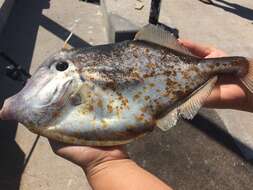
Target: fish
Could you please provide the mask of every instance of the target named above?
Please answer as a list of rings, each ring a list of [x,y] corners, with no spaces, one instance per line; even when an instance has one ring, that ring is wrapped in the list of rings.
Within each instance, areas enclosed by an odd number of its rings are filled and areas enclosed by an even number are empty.
[[[215,86],[218,77],[222,75],[232,75],[238,78],[253,93],[253,72],[252,59],[239,56],[215,58],[201,58],[194,55],[186,48],[180,44],[172,34],[157,26],[149,24],[140,29],[133,40],[125,41],[117,43],[70,50],[63,49],[48,57],[37,69],[21,91],[10,98],[6,99],[0,113],[0,119],[15,120],[23,124],[32,132],[54,140],[70,144],[96,146],[109,146],[125,144],[139,138],[152,131],[157,127],[164,131],[171,129],[180,118],[187,119],[193,119]]]

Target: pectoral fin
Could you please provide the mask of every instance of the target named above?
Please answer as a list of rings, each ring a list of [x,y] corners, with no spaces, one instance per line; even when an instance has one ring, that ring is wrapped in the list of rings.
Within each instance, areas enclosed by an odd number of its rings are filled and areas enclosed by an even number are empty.
[[[158,120],[156,124],[161,130],[166,131],[170,129],[171,127],[175,126],[180,116],[186,119],[193,119],[194,117],[202,106],[203,106],[204,102],[211,92],[214,87],[217,80],[217,75],[209,80],[200,88],[193,93],[190,97],[190,98],[180,105],[171,111],[164,117]]]

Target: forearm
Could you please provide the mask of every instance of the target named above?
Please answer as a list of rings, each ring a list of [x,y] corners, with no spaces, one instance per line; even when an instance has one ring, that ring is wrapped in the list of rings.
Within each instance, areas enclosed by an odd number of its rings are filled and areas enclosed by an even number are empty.
[[[137,165],[136,163],[129,159],[122,159],[120,160],[115,160],[102,163],[96,166],[85,171],[89,182],[93,189],[96,190],[150,190],[172,190],[163,182]]]

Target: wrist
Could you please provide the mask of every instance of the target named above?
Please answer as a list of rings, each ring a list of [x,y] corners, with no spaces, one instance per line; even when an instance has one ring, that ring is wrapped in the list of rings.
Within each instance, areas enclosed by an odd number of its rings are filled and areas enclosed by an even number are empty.
[[[108,171],[112,171],[115,169],[122,168],[122,167],[126,168],[130,166],[137,166],[135,162],[129,158],[122,158],[120,159],[115,159],[104,161],[100,163],[97,163],[88,167],[84,168],[83,169],[89,181],[91,180],[95,180],[98,178],[99,178],[104,175],[108,174]]]
[[[86,170],[86,175],[89,183],[93,189],[100,190],[117,190],[119,189],[124,190],[151,189],[167,190],[171,190],[166,184],[136,164],[135,162],[128,158],[120,159],[103,162],[97,165]]]
[[[83,169],[87,176],[94,172],[98,170],[100,170],[101,167],[107,166],[108,163],[115,163],[111,161],[115,161],[128,160],[129,158],[129,157],[125,150],[122,148],[116,149],[112,149],[111,151],[110,147],[107,151],[103,151],[100,155],[96,156],[93,160],[92,158],[89,162],[86,162],[80,165],[82,169]]]

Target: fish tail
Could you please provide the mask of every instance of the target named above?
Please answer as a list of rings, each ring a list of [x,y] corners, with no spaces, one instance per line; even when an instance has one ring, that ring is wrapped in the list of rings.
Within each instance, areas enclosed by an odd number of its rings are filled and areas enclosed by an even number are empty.
[[[213,58],[205,59],[205,61],[202,65],[204,69],[204,71],[206,71],[213,76],[221,74],[228,74],[237,76],[251,93],[253,93],[253,59],[242,57],[237,56],[239,57],[234,56],[236,57],[229,57]]]
[[[240,78],[241,81],[252,94],[253,92],[253,59],[247,59],[247,67],[246,74],[245,74],[241,77]]]

